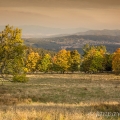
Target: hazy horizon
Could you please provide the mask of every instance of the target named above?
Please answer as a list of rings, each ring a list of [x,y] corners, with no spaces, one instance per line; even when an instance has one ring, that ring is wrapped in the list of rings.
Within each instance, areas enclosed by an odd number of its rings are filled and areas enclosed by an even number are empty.
[[[120,1],[116,0],[112,1],[113,0],[109,0],[103,1],[105,0],[90,0],[92,1],[86,0],[59,0],[61,1],[53,0],[18,0],[20,1],[12,0],[3,0],[5,1],[0,0],[0,14],[1,16],[0,25],[5,25],[9,24],[14,26],[33,25],[48,27],[56,28],[60,28],[64,29],[69,28],[77,28],[96,29],[120,29],[120,15],[119,17],[120,9]]]

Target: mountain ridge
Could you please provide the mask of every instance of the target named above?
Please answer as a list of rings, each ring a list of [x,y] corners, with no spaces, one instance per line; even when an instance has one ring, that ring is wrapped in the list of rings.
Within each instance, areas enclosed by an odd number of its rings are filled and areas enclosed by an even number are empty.
[[[119,46],[120,48],[120,36],[116,36],[102,35],[70,35],[68,36],[59,37],[49,38],[31,38],[25,39],[25,43],[26,45],[35,47],[47,49],[52,50],[59,51],[61,49],[68,49],[70,50],[77,49],[81,54],[83,46],[86,44],[94,45],[95,46],[102,45],[106,46],[107,50],[111,53],[115,51]]]
[[[92,30],[91,28],[91,30],[87,28],[64,28],[66,29],[61,28],[57,28],[47,27],[35,25],[21,25],[19,26],[14,26],[15,28],[17,27],[21,29],[22,29],[22,33],[23,37],[28,37],[28,38],[32,37],[30,38],[35,37],[33,38],[37,37],[35,38],[49,37],[47,38],[52,37],[59,37],[73,35],[106,35],[115,36],[119,36],[120,34],[120,30],[118,29],[109,30],[111,29],[96,30]],[[0,26],[0,31],[4,30],[5,26],[1,25]]]
[[[75,34],[78,35],[105,35],[118,36],[120,35],[120,30],[118,29],[111,30],[107,29],[102,29],[104,30],[89,30],[85,32],[80,32]]]

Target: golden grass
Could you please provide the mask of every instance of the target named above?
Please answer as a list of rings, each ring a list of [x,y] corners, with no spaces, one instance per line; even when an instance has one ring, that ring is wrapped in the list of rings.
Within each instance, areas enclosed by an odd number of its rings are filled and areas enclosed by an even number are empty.
[[[0,86],[0,120],[95,120],[104,119],[109,120],[107,119],[116,120],[120,120],[119,116],[103,116],[97,117],[97,112],[116,112],[120,113],[120,85],[119,87],[120,81],[120,76],[117,76],[113,74],[84,74],[80,73],[82,74],[48,74],[28,75],[28,76],[30,80],[28,83],[11,83],[7,81],[5,82],[3,86]]]
[[[60,113],[61,112],[54,113],[54,111],[45,112],[47,111],[41,112],[41,111],[39,112],[34,110],[30,111],[26,111],[27,110],[23,111],[19,111],[16,113],[15,113],[11,111],[7,111],[6,113],[2,112],[0,112],[0,119],[3,120],[102,120],[102,117],[96,117],[96,114],[86,115],[74,113],[72,114],[66,114],[68,113],[64,114]]]
[[[103,110],[104,105],[111,105],[115,107],[116,107],[120,104],[116,102],[108,102],[110,103],[105,102],[106,103],[88,103],[70,104],[64,104],[46,103],[38,103],[24,104],[20,104],[12,106],[1,106],[0,113],[0,120],[102,120],[107,119],[116,120],[120,120],[119,115],[118,117],[116,113],[116,116],[112,117],[110,115],[109,119],[106,115],[106,119],[104,116],[98,116],[98,110],[96,109],[102,108]],[[101,112],[100,110],[99,112]],[[119,110],[120,112],[120,109]]]

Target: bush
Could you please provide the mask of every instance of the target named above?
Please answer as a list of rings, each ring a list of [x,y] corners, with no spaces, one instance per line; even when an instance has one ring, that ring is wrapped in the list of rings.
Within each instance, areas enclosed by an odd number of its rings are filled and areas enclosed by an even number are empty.
[[[17,75],[19,74],[13,76],[13,82],[27,82],[28,80],[28,79],[25,74],[21,75]]]

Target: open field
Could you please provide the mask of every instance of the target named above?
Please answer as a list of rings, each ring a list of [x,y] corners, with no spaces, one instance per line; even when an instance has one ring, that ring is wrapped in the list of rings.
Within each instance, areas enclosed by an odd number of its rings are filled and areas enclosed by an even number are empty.
[[[114,120],[120,120],[120,76],[115,75],[111,74],[84,74],[80,73],[78,74],[46,74],[32,75],[28,75],[29,79],[30,79],[29,82],[25,83],[14,83],[6,81],[3,86],[1,84],[0,89],[0,120],[55,120],[97,120],[101,119],[102,120],[106,119],[109,120],[109,119]],[[101,115],[100,112],[103,112],[104,115]]]

